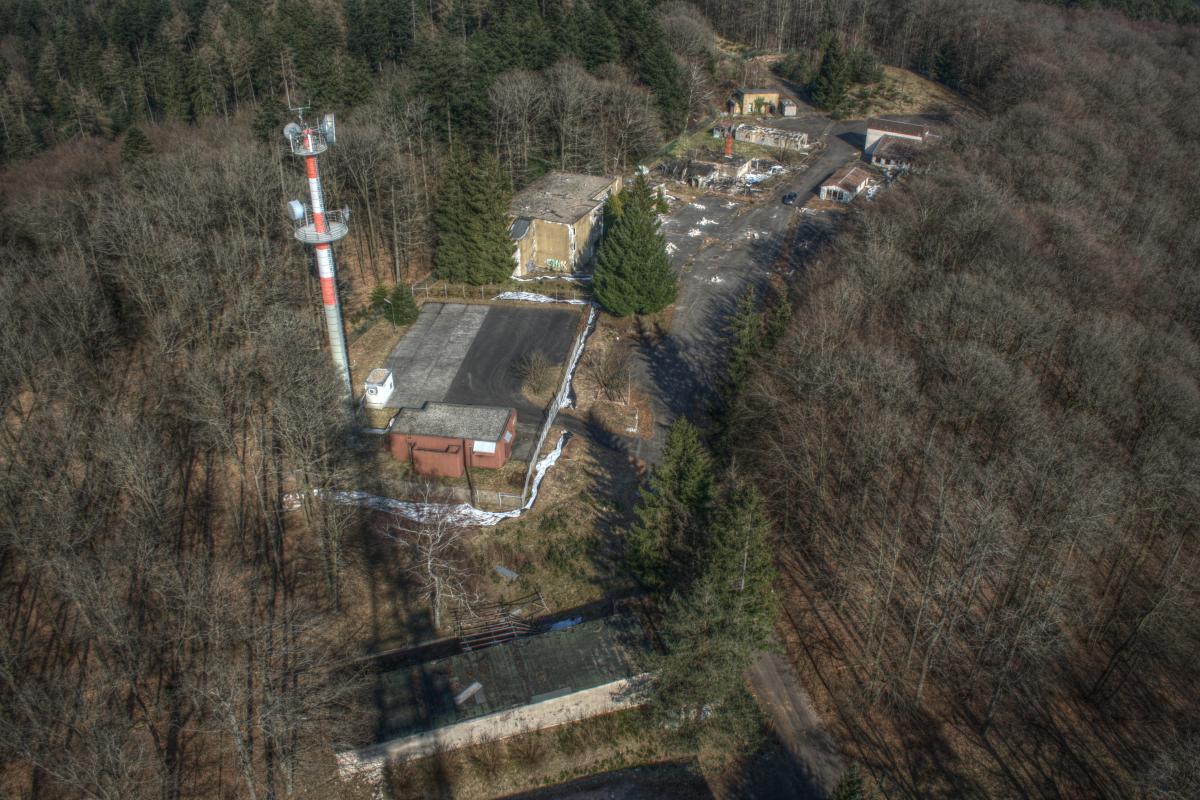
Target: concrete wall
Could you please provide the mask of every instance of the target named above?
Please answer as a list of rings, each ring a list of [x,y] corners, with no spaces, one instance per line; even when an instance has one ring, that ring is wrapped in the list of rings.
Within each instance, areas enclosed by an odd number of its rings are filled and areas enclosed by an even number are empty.
[[[537,245],[537,239],[533,232],[531,223],[530,229],[521,239],[516,241],[515,256],[518,266],[516,273],[519,276],[525,276],[530,270],[532,265],[536,265],[538,260]]]
[[[591,211],[571,224],[532,218],[529,233],[516,243],[516,257],[519,263],[518,275],[524,275],[533,270],[576,272],[587,266],[595,256],[602,233],[603,205],[607,195],[621,190],[621,179],[616,177]]]
[[[647,676],[643,675],[630,679],[622,679],[593,688],[457,723],[432,731],[392,740],[369,748],[335,754],[342,776],[360,775],[374,780],[382,777],[383,765],[389,760],[406,761],[468,746],[569,723],[643,704],[646,695],[638,690]]]
[[[780,96],[778,92],[753,93],[742,93],[738,92],[732,99],[734,113],[749,115],[757,113],[767,114],[775,112],[780,104]],[[761,112],[755,110],[759,100],[762,100]]]
[[[742,124],[735,127],[734,136],[736,140],[781,149],[802,150],[808,147],[808,138],[806,133],[798,131],[793,131]]]
[[[536,252],[535,267],[540,270],[553,270],[570,271],[573,267],[573,261],[570,249],[570,231],[568,225],[545,220],[536,219],[532,221],[531,234],[536,241],[534,245]]]

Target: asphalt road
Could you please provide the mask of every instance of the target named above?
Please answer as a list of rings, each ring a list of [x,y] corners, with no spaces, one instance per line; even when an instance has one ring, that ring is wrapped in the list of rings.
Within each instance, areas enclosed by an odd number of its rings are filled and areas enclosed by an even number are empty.
[[[690,763],[665,763],[631,768],[591,776],[529,792],[509,796],[506,800],[705,800],[713,797],[704,779]]]
[[[639,385],[650,394],[655,416],[654,437],[632,443],[633,455],[653,465],[660,459],[667,429],[680,414],[700,421],[716,401],[725,370],[724,333],[727,319],[748,286],[763,286],[780,252],[790,223],[800,214],[799,244],[829,236],[833,225],[827,214],[802,214],[798,207],[814,194],[821,181],[845,163],[857,158],[865,130],[863,123],[836,123],[817,116],[786,121],[792,128],[810,130],[810,139],[822,139],[825,145],[802,171],[788,175],[771,196],[752,204],[708,194],[672,213],[662,225],[672,263],[680,272],[679,295],[668,331],[646,331],[635,367]],[[783,206],[780,196],[793,191],[799,195],[797,206]],[[699,227],[703,236],[687,235]],[[697,225],[700,220],[711,220],[711,224]]]
[[[754,792],[756,796],[771,797],[781,795],[777,788],[786,787],[785,796],[796,798],[824,798],[832,792],[844,770],[844,764],[835,744],[823,727],[821,719],[791,666],[784,657],[776,653],[760,653],[749,672],[749,679],[760,708],[764,711],[783,749],[772,756],[759,772],[770,776],[772,780],[765,781],[767,791]]]

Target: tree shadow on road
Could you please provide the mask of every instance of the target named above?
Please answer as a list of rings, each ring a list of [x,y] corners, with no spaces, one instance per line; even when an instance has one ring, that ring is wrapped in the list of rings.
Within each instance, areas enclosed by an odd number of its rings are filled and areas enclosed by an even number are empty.
[[[745,760],[729,785],[734,796],[748,800],[774,800],[778,798],[788,798],[792,800],[824,800],[828,795],[817,779],[805,765],[791,755],[778,736],[772,730],[767,736],[759,748]]]

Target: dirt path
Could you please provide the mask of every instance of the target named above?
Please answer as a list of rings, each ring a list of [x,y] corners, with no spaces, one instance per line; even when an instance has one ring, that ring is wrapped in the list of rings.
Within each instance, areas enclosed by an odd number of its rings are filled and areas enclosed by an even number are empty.
[[[762,772],[751,791],[757,796],[766,797],[785,790],[786,796],[799,799],[828,797],[844,770],[842,759],[794,670],[785,657],[774,653],[761,653],[748,672],[751,688],[762,710],[769,720],[783,749],[760,765]]]

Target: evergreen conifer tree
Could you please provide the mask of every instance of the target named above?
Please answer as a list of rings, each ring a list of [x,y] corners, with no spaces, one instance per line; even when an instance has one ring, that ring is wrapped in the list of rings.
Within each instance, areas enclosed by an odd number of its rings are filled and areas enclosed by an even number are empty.
[[[122,143],[120,156],[123,164],[130,166],[136,166],[142,163],[154,153],[152,144],[141,129],[135,126],[128,129]]]
[[[283,127],[289,118],[289,112],[282,99],[275,95],[270,95],[263,98],[259,103],[254,115],[251,126],[256,138],[265,143],[272,144],[281,140]]]
[[[436,274],[441,279],[478,285],[503,281],[511,275],[514,267],[512,256],[513,245],[508,231],[508,211],[511,193],[498,162],[489,152],[485,152],[473,164],[462,148],[456,148],[451,155],[438,197],[434,218],[437,236],[437,248],[434,261]]]
[[[573,7],[571,21],[574,28],[579,31],[579,55],[586,69],[592,70],[603,64],[617,61],[620,56],[620,41],[617,30],[607,15],[601,9],[590,7],[585,3],[579,2]]]
[[[742,296],[736,309],[727,326],[727,332],[729,343],[727,399],[731,399],[741,390],[750,374],[756,357],[762,346],[763,315],[757,310],[757,290],[751,286]]]
[[[830,796],[830,800],[867,800],[868,796],[859,767],[855,764],[849,767],[838,782]]]
[[[444,169],[433,212],[436,240],[434,259],[435,272],[438,278],[453,282],[465,282],[471,269],[467,231],[470,213],[467,195],[471,178],[471,166],[464,150],[455,147],[450,153]]]
[[[630,568],[642,583],[651,589],[661,589],[670,584],[684,586],[696,562],[696,553],[702,530],[706,524],[714,478],[711,458],[696,428],[685,418],[680,418],[672,426],[668,434],[662,461],[653,471],[636,510],[637,521],[628,532],[627,557]]]
[[[721,500],[712,519],[702,561],[702,572],[692,585],[672,598],[662,630],[667,652],[656,660],[655,707],[667,714],[682,714],[683,720],[696,723],[710,714],[720,718],[724,713],[737,710],[744,693],[743,675],[756,653],[768,647],[778,606],[772,587],[775,571],[770,539],[770,524],[760,496],[753,488],[735,485]]]
[[[665,241],[659,232],[653,195],[646,186],[644,176],[639,175],[636,182],[619,201],[619,210],[601,245],[593,282],[596,299],[608,310],[618,316],[653,313],[663,310],[675,299],[677,283],[665,249]]]
[[[415,321],[420,314],[411,290],[408,286],[398,283],[387,297],[384,307],[384,316],[394,325],[406,325]]]
[[[817,107],[825,110],[838,111],[846,100],[849,83],[849,65],[836,38],[830,37],[826,46],[818,72],[810,88],[812,98]]]

